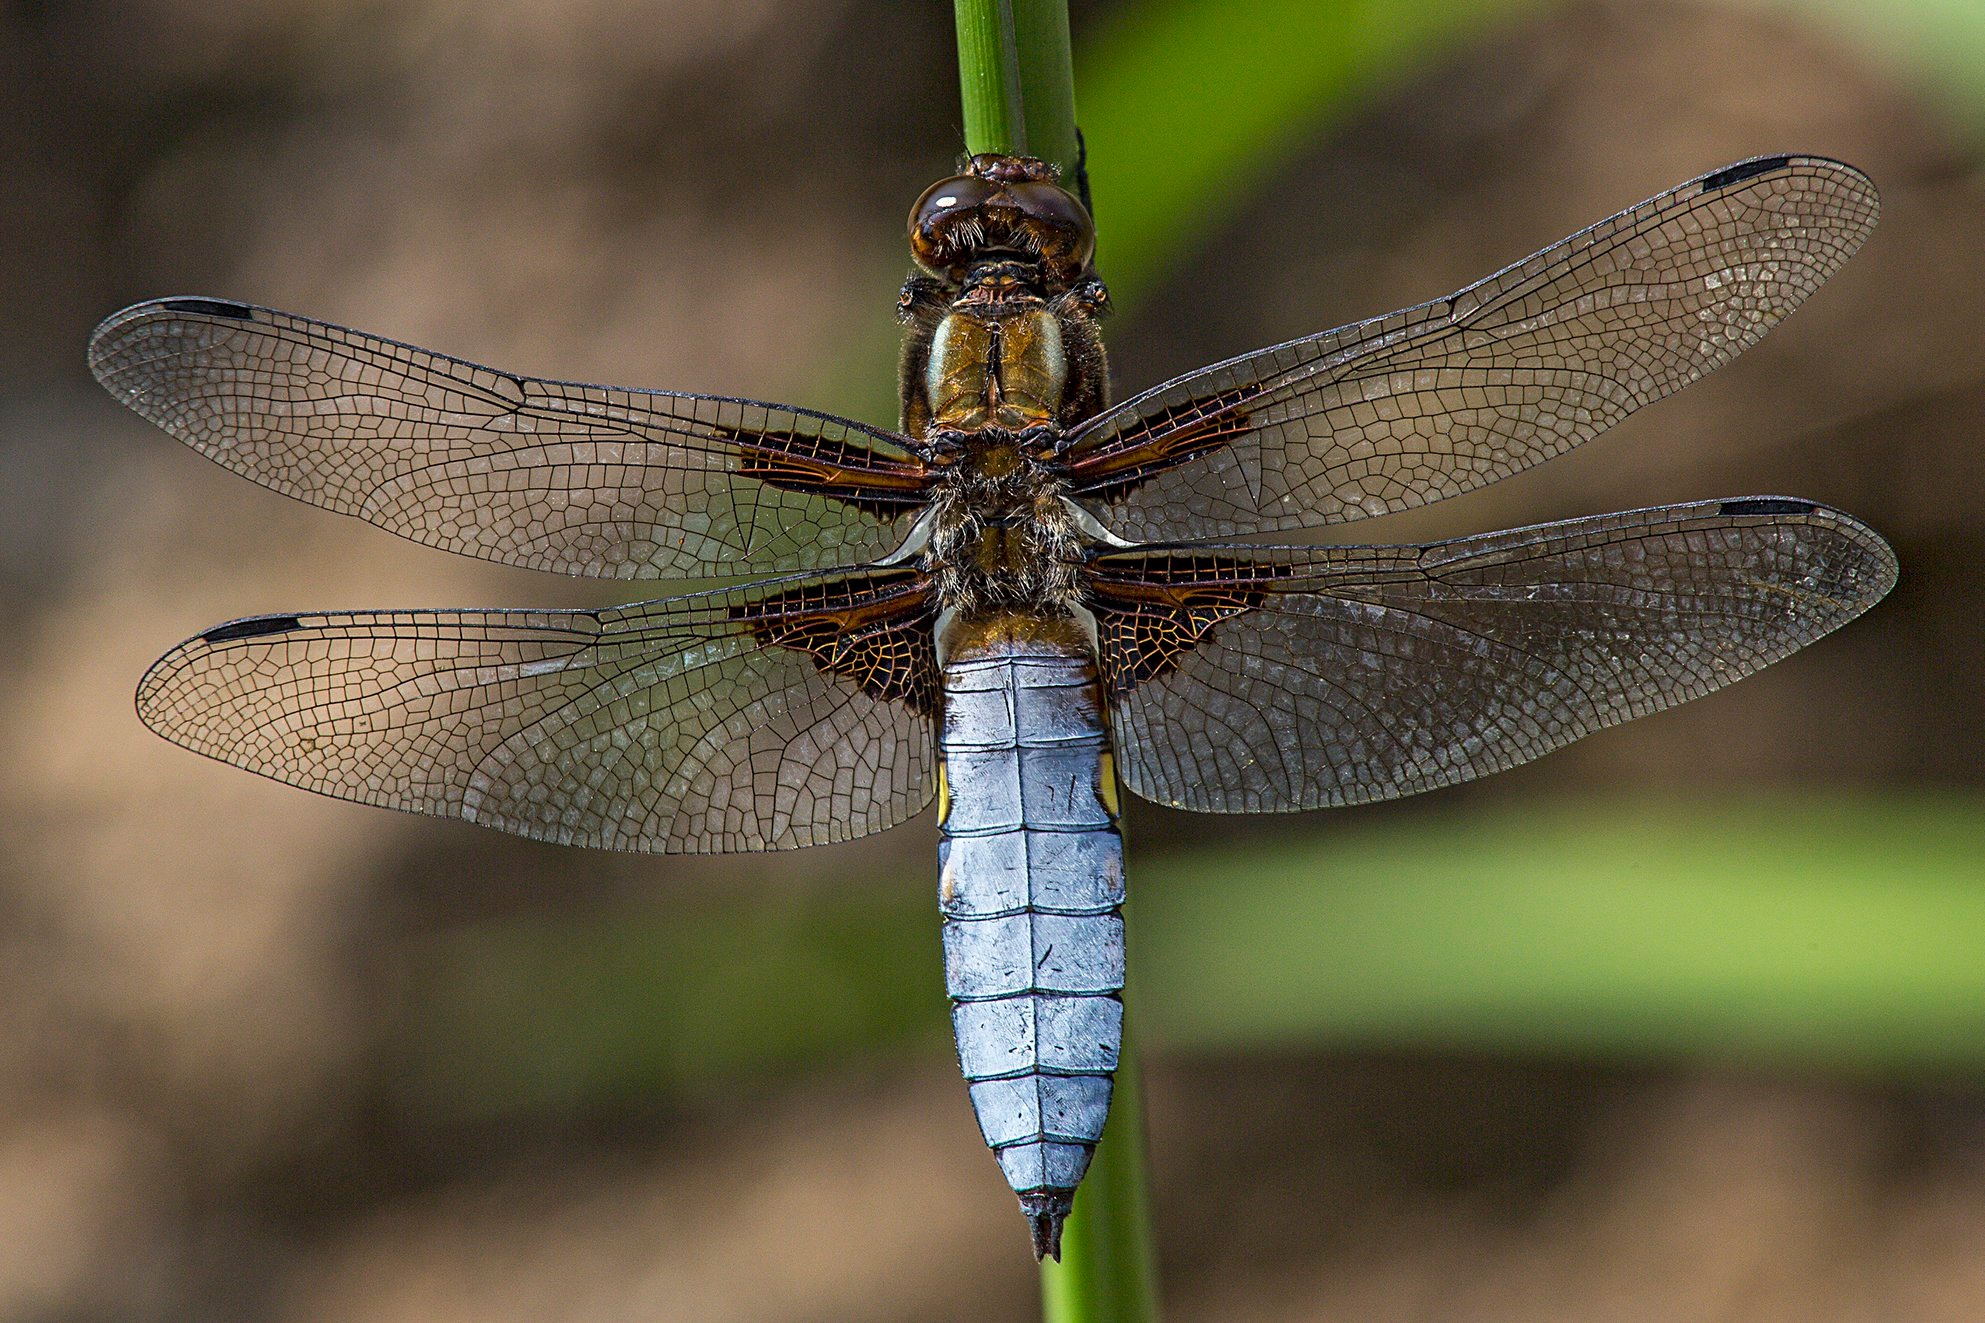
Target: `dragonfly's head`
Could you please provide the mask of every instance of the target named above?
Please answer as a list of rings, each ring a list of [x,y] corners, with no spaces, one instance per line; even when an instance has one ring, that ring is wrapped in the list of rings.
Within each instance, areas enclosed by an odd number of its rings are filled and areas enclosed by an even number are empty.
[[[909,239],[914,261],[930,275],[958,283],[978,263],[1003,257],[1018,259],[1039,267],[1050,295],[1071,287],[1087,272],[1095,247],[1094,224],[1082,202],[1056,182],[1056,168],[1040,159],[983,153],[970,159],[962,173],[935,183],[919,197],[909,216]]]

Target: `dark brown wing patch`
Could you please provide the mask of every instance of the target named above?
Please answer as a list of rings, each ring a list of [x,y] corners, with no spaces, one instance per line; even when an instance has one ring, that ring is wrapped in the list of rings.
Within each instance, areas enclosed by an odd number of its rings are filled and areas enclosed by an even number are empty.
[[[1187,463],[1253,430],[1255,424],[1246,405],[1267,391],[1265,383],[1247,382],[1168,405],[1152,415],[1148,429],[1138,442],[1118,449],[1095,449],[1075,459],[1068,468],[1072,485],[1086,497],[1107,500],[1121,499],[1151,478]]]
[[[779,490],[827,497],[869,515],[887,519],[898,516],[926,501],[932,476],[920,461],[893,460],[847,442],[790,429],[731,430],[728,438],[739,447],[738,472]]]
[[[758,642],[807,653],[820,672],[850,681],[870,697],[904,704],[922,716],[937,712],[939,687],[933,627],[937,608],[929,577],[921,572],[907,570],[815,583],[733,607],[733,618],[751,627]]]
[[[1140,684],[1173,672],[1218,623],[1258,607],[1268,589],[1232,573],[1238,566],[1231,558],[1183,553],[1093,563],[1086,571],[1091,605],[1096,617],[1105,691],[1113,697],[1129,693]],[[1266,580],[1283,567],[1256,563],[1244,567]]]

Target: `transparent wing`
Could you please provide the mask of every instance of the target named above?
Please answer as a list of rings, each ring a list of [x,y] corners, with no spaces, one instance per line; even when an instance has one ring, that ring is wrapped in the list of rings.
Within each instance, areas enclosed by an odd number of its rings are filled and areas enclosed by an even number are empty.
[[[752,401],[545,381],[509,374],[359,332],[263,308],[209,299],[173,298],[136,305],[107,319],[93,334],[88,356],[97,378],[121,402],[222,466],[289,496],[360,518],[420,543],[489,560],[590,577],[718,576],[833,568],[875,561],[898,547],[922,501],[925,473],[900,436],[829,415]]]
[[[644,852],[699,853],[776,849],[847,840],[899,823],[933,796],[936,680],[927,592],[917,575],[795,579],[602,611],[432,611],[333,613],[262,617],[222,625],[166,654],[141,681],[139,716],[160,735],[201,753],[328,796],[468,821],[549,842]]]
[[[1875,224],[1879,202],[1872,184],[1852,167],[1821,158],[1780,156],[1744,162],[1699,178],[1598,224],[1445,299],[1242,356],[1166,383],[1099,416],[1072,437],[1069,453],[1075,490],[1117,534],[1133,542],[1180,541],[1336,523],[1415,507],[1479,487],[1557,455],[1729,361],[1789,314],[1855,251]]]
[[[1284,811],[1387,799],[1472,779],[1532,759],[1597,730],[1690,700],[1751,674],[1860,615],[1893,586],[1897,562],[1882,539],[1847,515],[1809,502],[1772,497],[1694,503],[1563,522],[1416,547],[1184,548],[1103,556],[1090,567],[1119,768],[1132,791],[1160,802],[1207,811]]]

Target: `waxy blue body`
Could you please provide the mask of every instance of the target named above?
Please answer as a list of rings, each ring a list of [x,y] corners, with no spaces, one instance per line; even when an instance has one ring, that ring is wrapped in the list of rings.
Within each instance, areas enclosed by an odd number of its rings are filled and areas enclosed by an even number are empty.
[[[1107,1118],[1121,1040],[1124,969],[1122,840],[1094,656],[1084,640],[977,630],[978,637],[945,656],[941,750],[946,790],[941,809],[940,884],[946,977],[960,1060],[982,1131],[1029,1216],[1064,1215]]]

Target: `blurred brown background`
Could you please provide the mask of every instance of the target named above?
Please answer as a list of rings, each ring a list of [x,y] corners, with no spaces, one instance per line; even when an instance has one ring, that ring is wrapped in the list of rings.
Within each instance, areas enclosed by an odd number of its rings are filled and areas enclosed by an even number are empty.
[[[538,375],[785,399],[882,415],[903,211],[960,147],[949,8],[845,0],[213,5],[144,1],[13,5],[0,20],[0,256],[9,308],[0,322],[0,668],[0,1319],[57,1321],[882,1320],[1030,1317],[1035,1288],[1017,1216],[975,1134],[932,996],[918,1044],[655,1097],[481,1112],[403,1089],[405,1026],[432,937],[505,914],[576,910],[646,922],[705,906],[797,907],[828,889],[923,887],[933,867],[928,823],[845,848],[747,861],[634,860],[572,853],[313,798],[189,756],[149,736],[130,713],[134,680],[164,647],[223,618],[295,607],[580,604],[597,589],[440,555],[267,494],[199,460],[115,407],[86,377],[81,346],[98,318],[142,296],[204,292],[293,309]],[[1876,238],[1810,306],[1737,366],[1526,478],[1397,522],[1376,536],[1443,534],[1712,495],[1788,491],[1848,508],[1892,538],[1906,567],[1901,588],[1863,623],[1730,694],[1607,734],[1445,801],[1500,804],[1595,787],[1980,786],[1984,421],[1985,193],[1976,143],[1907,70],[1786,9],[1620,1],[1544,9],[1405,77],[1332,131],[1311,134],[1111,332],[1120,391],[1255,346],[1432,297],[1688,176],[1760,151],[1823,151],[1867,169],[1886,199]],[[1857,1082],[1817,1073],[1374,1050],[1243,1056],[1164,1052],[1158,1025],[1150,1097],[1161,1255],[1175,1319],[1971,1320],[1985,1315],[1985,1092],[1976,1080]],[[1150,811],[1133,820],[1133,867],[1193,836],[1331,832],[1336,819],[1210,822]],[[1114,5],[1076,5],[1078,52],[1117,18]],[[744,964],[707,978],[714,1002],[755,978]],[[1416,804],[1362,816],[1411,828]],[[1107,264],[1108,162],[1096,169]]]

